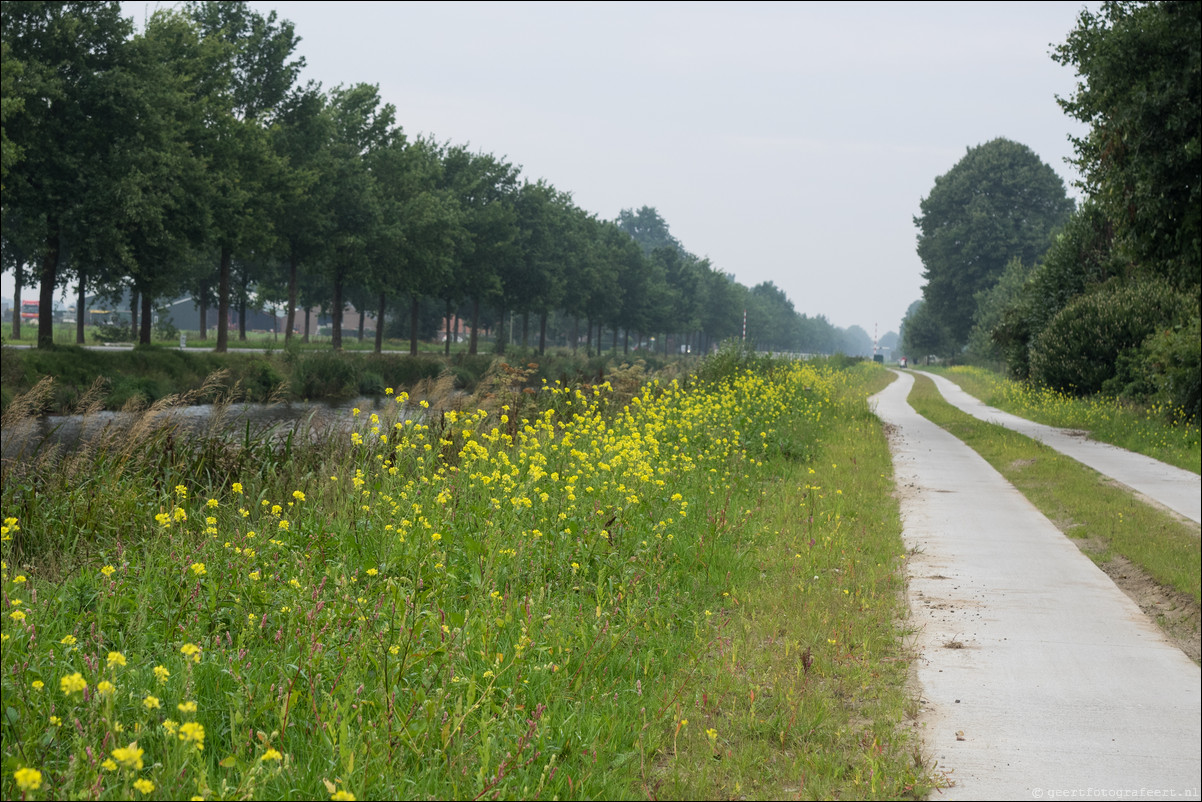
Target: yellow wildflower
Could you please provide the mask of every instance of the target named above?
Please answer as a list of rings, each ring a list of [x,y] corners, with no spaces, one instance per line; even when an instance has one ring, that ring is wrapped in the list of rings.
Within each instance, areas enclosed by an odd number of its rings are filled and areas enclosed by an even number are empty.
[[[79,672],[77,672],[71,675],[65,676],[60,679],[60,688],[63,694],[68,696],[74,693],[81,692],[87,687],[87,683]]]
[[[13,775],[19,790],[24,791],[34,791],[40,789],[42,782],[42,777],[41,772],[35,769],[25,767],[16,770]]]
[[[202,751],[204,747],[204,740],[205,734],[204,727],[199,723],[192,721],[181,725],[179,731],[179,739],[186,743],[193,743],[198,751]]]
[[[107,661],[108,667],[112,668],[117,666],[124,667],[127,665],[127,661],[124,655],[119,652],[109,652],[107,656]]]
[[[131,743],[126,747],[116,749],[111,752],[112,756],[123,768],[135,770],[142,770],[144,766],[143,759],[144,750],[138,747],[137,741]]]
[[[155,787],[154,783],[144,778],[140,778],[133,783],[135,789],[144,794],[149,794],[154,791]]]

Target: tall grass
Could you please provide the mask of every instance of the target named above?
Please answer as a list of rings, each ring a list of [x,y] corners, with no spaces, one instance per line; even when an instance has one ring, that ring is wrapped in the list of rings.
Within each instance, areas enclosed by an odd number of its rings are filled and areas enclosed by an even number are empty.
[[[437,412],[400,394],[382,412],[358,411],[351,430],[324,441],[303,433],[235,444],[215,434],[180,443],[148,410],[144,433],[75,454],[45,453],[29,464],[5,464],[3,498],[3,776],[4,797],[126,796],[180,798],[631,797],[655,788],[682,743],[681,705],[703,693],[695,676],[755,588],[733,584],[735,575],[754,577],[766,531],[755,510],[782,463],[811,466],[846,409],[847,388],[832,370],[793,363],[763,375],[742,371],[711,381],[643,381],[634,367],[596,385],[531,384],[532,368],[497,368],[475,397]],[[875,725],[862,720],[875,707],[851,702],[852,684],[873,681],[873,661],[897,648],[879,611],[871,614],[875,636],[855,623],[856,611],[896,597],[896,566],[878,565],[898,544],[861,553],[845,494],[818,491],[817,481],[793,498],[794,524],[804,512],[812,546],[787,536],[797,582],[814,569],[813,603],[832,606],[819,633],[803,617],[794,636],[812,655],[811,685],[830,688],[804,708],[827,724],[790,725],[791,746],[834,751],[808,768],[817,787],[859,797],[908,793],[928,782],[886,715]]]
[[[1047,425],[1085,430],[1095,439],[1150,456],[1194,473],[1202,473],[1202,439],[1197,420],[1191,420],[1180,411],[1158,405],[1137,405],[1118,399],[1101,396],[1078,398],[1050,389],[1013,381],[981,368],[959,366],[932,370],[957,383],[967,392],[1000,409]]]

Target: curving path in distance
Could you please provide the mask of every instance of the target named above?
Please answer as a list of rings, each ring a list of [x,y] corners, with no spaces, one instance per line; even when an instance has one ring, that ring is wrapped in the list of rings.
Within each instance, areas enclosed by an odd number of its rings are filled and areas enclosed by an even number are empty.
[[[900,373],[898,379],[871,400],[877,414],[889,427],[906,544],[911,553],[908,580],[927,752],[955,785],[932,797],[981,800],[1050,798],[1075,792],[1077,798],[1199,798],[1202,772],[1202,673],[1111,581],[987,462],[955,437],[914,412],[905,401],[914,377]]]
[[[1109,444],[1087,439],[1077,432],[1036,423],[987,405],[944,377],[929,373],[917,371],[932,379],[946,400],[964,412],[983,421],[1000,425],[1032,438],[1123,484],[1155,502],[1195,522],[1202,522],[1202,476]]]

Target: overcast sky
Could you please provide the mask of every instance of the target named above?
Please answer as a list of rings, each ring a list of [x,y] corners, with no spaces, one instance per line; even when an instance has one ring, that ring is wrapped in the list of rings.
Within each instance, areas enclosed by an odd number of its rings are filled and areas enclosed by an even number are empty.
[[[972,147],[1001,136],[1025,144],[1056,170],[1076,197],[1069,136],[1085,130],[1062,113],[1054,98],[1073,93],[1075,72],[1050,60],[1051,47],[1065,40],[1085,2],[861,3],[519,3],[255,2],[253,6],[294,22],[307,67],[302,77],[325,85],[376,83],[404,130],[508,158],[527,180],[545,179],[601,218],[614,219],[622,208],[656,207],[682,245],[747,286],[771,280],[808,316],[824,315],[835,325],[894,331],[923,284],[912,219],[933,183]],[[155,4],[126,3],[138,20]],[[11,296],[11,276],[5,275],[4,295]]]

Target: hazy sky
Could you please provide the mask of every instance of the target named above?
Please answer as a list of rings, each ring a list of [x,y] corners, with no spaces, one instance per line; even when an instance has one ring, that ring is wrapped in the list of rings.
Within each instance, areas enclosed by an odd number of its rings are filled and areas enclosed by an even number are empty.
[[[836,325],[893,331],[923,285],[912,219],[935,180],[963,156],[966,149],[1002,136],[1025,144],[1056,170],[1076,196],[1068,136],[1084,132],[1055,103],[1075,89],[1075,73],[1047,55],[1072,29],[1084,2],[867,3],[511,3],[255,2],[253,6],[294,22],[307,67],[302,77],[324,84],[376,83],[404,130],[508,158],[528,180],[546,179],[586,210],[612,220],[621,209],[654,205],[684,246],[749,287],[769,279],[785,291],[800,313],[825,316]],[[138,19],[154,4],[126,3]]]

